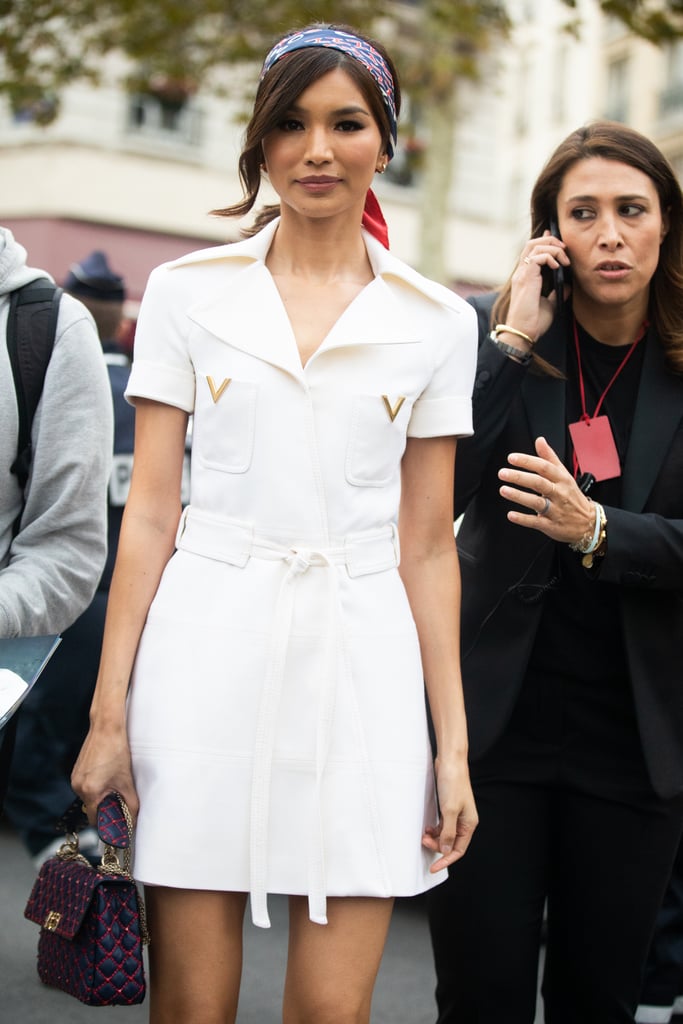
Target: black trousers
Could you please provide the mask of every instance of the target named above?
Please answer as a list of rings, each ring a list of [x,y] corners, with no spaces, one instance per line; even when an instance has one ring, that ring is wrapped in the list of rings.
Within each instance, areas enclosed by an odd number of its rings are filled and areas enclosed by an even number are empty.
[[[65,831],[58,823],[75,798],[70,783],[70,773],[89,728],[89,709],[97,676],[107,595],[105,591],[98,591],[89,607],[62,636],[62,642],[16,716],[16,738],[4,808],[5,813],[31,855],[35,855]]]
[[[683,992],[683,842],[679,847],[671,877],[657,918],[657,922],[646,965],[640,1003],[653,1006],[670,1007]]]
[[[451,868],[448,881],[429,892],[429,920],[436,967],[438,1024],[534,1024],[542,923],[547,903],[547,940],[543,990],[546,1024],[628,1024],[634,1020],[647,952],[683,826],[683,796],[666,802],[657,797],[649,782],[640,745],[629,686],[624,680],[590,684],[560,676],[527,679],[507,732],[489,753],[471,767],[480,823],[466,856]]]

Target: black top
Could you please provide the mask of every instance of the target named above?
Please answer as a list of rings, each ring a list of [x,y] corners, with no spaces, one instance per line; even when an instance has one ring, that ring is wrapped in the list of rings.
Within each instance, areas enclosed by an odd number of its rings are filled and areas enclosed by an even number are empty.
[[[551,586],[545,590],[544,609],[529,666],[530,672],[556,674],[558,670],[558,651],[562,652],[562,673],[595,682],[609,678],[625,678],[627,670],[618,600],[618,585],[598,582],[581,564],[581,556],[564,544],[557,544]],[[607,393],[600,410],[609,419],[622,468],[626,457],[646,342],[643,337]],[[632,338],[622,346],[611,346],[599,343],[579,326],[579,339],[587,412],[592,417],[601,395],[627,353]],[[581,414],[578,368],[572,329],[570,321],[567,340],[570,353],[567,364],[566,413],[567,423],[577,422]],[[608,522],[607,532],[609,545],[609,505],[619,507],[621,503],[621,477],[595,483],[589,492],[591,497],[605,506]],[[573,447],[567,431],[567,466],[571,472]]]

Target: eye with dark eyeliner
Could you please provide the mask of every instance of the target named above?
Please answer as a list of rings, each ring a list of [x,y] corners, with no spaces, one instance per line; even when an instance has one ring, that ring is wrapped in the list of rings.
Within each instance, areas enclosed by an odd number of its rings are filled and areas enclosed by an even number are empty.
[[[301,121],[293,117],[287,117],[278,123],[277,127],[279,131],[288,132],[299,131],[303,129],[303,125]]]
[[[631,219],[647,212],[647,207],[641,203],[631,202],[624,202],[618,206],[619,215]],[[569,216],[578,221],[585,221],[596,217],[596,211],[589,207],[576,207],[570,211]]]
[[[362,130],[366,126],[359,121],[347,119],[339,122],[336,126],[337,129],[343,132],[353,132]]]
[[[589,219],[592,216],[594,216],[594,211],[586,207],[576,207],[570,211],[569,217],[580,221]]]
[[[634,217],[645,212],[645,207],[639,204],[633,203],[625,203],[620,207],[619,211],[622,216],[630,217]]]

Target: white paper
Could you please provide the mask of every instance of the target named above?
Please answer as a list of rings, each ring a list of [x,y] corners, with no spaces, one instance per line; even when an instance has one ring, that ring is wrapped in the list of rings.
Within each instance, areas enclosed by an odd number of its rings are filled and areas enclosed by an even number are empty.
[[[9,715],[9,713],[21,699],[25,694],[29,687],[27,682],[14,672],[8,669],[4,669],[0,668],[0,720]]]

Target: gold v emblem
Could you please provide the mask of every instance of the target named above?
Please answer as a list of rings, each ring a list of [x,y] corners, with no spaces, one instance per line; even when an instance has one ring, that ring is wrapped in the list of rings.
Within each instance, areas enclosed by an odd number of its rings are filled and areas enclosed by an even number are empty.
[[[211,375],[206,377],[214,403],[217,403],[220,398],[231,382],[231,378],[225,378],[217,388]]]
[[[393,407],[387,395],[382,395],[383,401],[391,421],[393,422],[398,414],[405,400],[405,396],[400,396]]]

